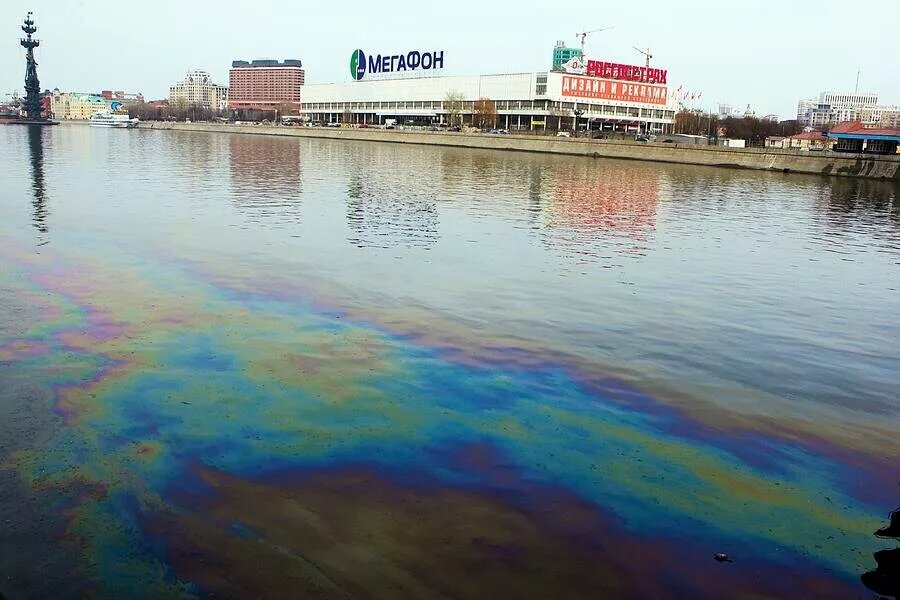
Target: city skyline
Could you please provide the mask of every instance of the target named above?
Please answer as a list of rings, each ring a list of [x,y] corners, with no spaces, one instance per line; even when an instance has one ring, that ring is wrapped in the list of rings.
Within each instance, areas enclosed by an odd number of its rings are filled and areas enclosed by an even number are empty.
[[[22,94],[22,53],[18,44],[20,17],[33,9],[43,44],[38,53],[42,88],[81,91],[116,89],[143,93],[147,99],[167,98],[169,87],[191,69],[205,69],[217,82],[226,82],[232,59],[298,58],[303,61],[308,83],[349,82],[348,61],[354,48],[383,53],[442,49],[446,56],[445,76],[548,70],[556,40],[577,46],[576,31],[613,27],[586,39],[587,57],[643,65],[643,59],[633,47],[650,48],[655,58],[651,65],[669,70],[669,85],[702,94],[695,107],[714,111],[720,102],[742,111],[749,103],[758,115],[777,114],[782,120],[795,117],[798,99],[813,97],[823,90],[852,91],[861,70],[859,92],[875,92],[884,104],[900,104],[900,82],[893,76],[895,67],[881,57],[890,56],[893,24],[900,22],[900,3],[876,1],[870,6],[880,18],[863,28],[848,26],[846,4],[822,1],[815,12],[766,0],[740,11],[722,11],[720,2],[692,1],[688,9],[661,3],[611,7],[598,16],[545,18],[543,5],[524,11],[521,4],[504,3],[482,6],[468,0],[456,4],[460,18],[427,18],[418,6],[408,2],[393,3],[389,12],[354,0],[347,3],[340,19],[277,0],[260,0],[249,19],[205,0],[185,5],[166,0],[155,3],[152,11],[130,15],[141,35],[123,24],[121,10],[112,15],[96,0],[62,1],[51,9],[20,0],[14,0],[8,10],[0,67],[4,96],[15,90]],[[852,46],[844,40],[856,35],[859,42]],[[382,14],[377,30],[370,29]]]

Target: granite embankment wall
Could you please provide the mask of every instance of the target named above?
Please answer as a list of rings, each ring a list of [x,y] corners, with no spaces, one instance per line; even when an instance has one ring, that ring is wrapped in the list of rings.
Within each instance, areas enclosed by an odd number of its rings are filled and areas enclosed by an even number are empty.
[[[147,122],[139,124],[142,129],[212,132],[351,140],[558,154],[602,158],[626,159],[758,170],[882,179],[900,181],[900,156],[885,156],[846,154],[768,149],[743,149],[605,140],[571,139],[539,136],[497,135],[345,128],[318,128],[192,123]]]

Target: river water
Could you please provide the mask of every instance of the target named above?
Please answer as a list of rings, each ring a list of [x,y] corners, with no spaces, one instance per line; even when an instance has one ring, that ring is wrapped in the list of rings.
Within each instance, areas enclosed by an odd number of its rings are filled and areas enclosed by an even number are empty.
[[[537,597],[869,597],[860,577],[875,567],[873,553],[893,546],[872,534],[900,502],[900,188],[889,183],[500,152],[262,136],[62,127],[0,127],[0,595],[7,598],[124,597]]]

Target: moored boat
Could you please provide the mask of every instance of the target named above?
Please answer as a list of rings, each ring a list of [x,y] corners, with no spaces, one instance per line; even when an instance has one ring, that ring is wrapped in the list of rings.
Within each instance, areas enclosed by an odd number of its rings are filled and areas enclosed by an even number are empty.
[[[91,126],[98,127],[132,128],[137,126],[139,119],[135,118],[131,118],[126,114],[120,114],[107,111],[99,111],[91,116],[89,122]]]

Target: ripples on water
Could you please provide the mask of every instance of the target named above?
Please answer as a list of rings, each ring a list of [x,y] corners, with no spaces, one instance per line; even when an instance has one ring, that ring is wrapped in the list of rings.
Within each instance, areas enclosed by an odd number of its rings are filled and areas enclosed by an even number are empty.
[[[540,355],[549,367],[572,364],[592,386],[610,376],[664,399],[702,424],[667,430],[672,436],[720,442],[734,436],[744,442],[725,447],[752,460],[809,463],[808,449],[837,444],[834,453],[867,473],[879,470],[851,453],[870,431],[882,437],[899,428],[900,201],[897,185],[890,183],[458,149],[150,131],[106,131],[62,125],[48,130],[3,128],[0,238],[56,261],[108,260],[125,279],[139,273],[163,290],[183,276],[252,296],[247,305],[274,318],[287,305],[314,301],[328,310],[459,357],[462,364],[507,365],[512,371],[496,378],[524,379]],[[19,341],[39,302],[13,290],[22,276],[12,267],[0,273],[0,334]],[[461,404],[494,383],[469,384],[443,374],[438,363],[425,370],[445,386],[439,393]],[[888,481],[874,486],[861,478],[847,493],[884,505]],[[379,383],[396,398],[429,391],[409,373],[407,387]],[[247,340],[276,345],[276,334],[260,323],[247,325]],[[225,330],[234,318],[207,299],[201,302]],[[562,394],[567,386],[548,375],[531,388]],[[321,367],[316,356],[291,364],[312,379]],[[132,281],[129,296],[109,301],[111,306],[154,291]],[[51,268],[19,249],[16,260],[38,271]],[[0,338],[0,358],[40,351],[20,341],[5,355]],[[346,364],[362,360],[371,341],[357,340]],[[65,280],[65,275],[43,270],[35,287]],[[803,451],[782,449],[784,439],[804,441]],[[89,298],[92,285],[77,278],[71,284]],[[543,438],[529,443],[555,452],[554,440]],[[340,381],[327,381],[324,389],[341,396]],[[647,422],[665,424],[668,418],[648,411]],[[834,473],[804,474],[811,483]],[[426,360],[414,352],[401,363]],[[307,336],[330,330],[308,326]],[[767,439],[768,427],[783,439]],[[214,372],[232,371],[224,362]]]
[[[829,179],[664,165],[391,145],[282,139],[250,135],[214,135],[144,132],[106,138],[78,128],[62,127],[51,131],[31,130],[26,141],[10,136],[9,161],[30,162],[33,224],[38,245],[75,234],[124,241],[145,236],[153,244],[188,243],[198,259],[213,261],[253,256],[277,269],[293,264],[382,298],[414,298],[433,309],[600,358],[616,367],[679,387],[741,385],[783,398],[888,414],[896,409],[898,358],[896,347],[900,249],[900,206],[897,184],[851,179]],[[13,206],[6,206],[12,224],[22,213]]]
[[[462,150],[242,136],[142,132],[106,138],[93,131],[64,127],[52,131],[30,130],[24,148],[21,139],[10,139],[12,163],[30,162],[33,224],[38,245],[77,234],[123,241],[146,234],[151,243],[200,242],[209,260],[254,256],[278,269],[280,264],[312,266],[335,281],[384,297],[414,297],[427,306],[503,330],[556,343],[681,388],[739,384],[784,398],[889,414],[896,409],[897,320],[900,249],[900,211],[897,184],[864,180],[790,176],[629,162],[600,161]],[[14,167],[6,169],[8,186],[22,185]],[[22,212],[8,204],[10,225]]]

